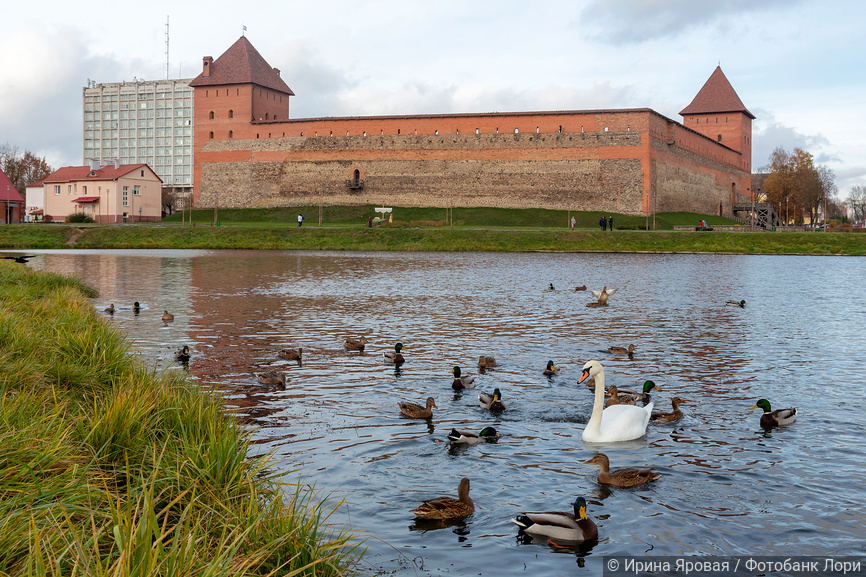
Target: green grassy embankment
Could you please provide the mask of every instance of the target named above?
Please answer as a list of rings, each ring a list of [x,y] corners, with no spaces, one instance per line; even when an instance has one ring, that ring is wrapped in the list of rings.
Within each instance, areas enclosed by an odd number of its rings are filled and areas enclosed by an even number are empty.
[[[27,225],[0,227],[0,248],[25,251],[30,248],[52,249],[73,248],[108,249],[175,249],[184,248],[219,249],[466,251],[709,252],[744,254],[840,254],[860,256],[866,254],[866,235],[841,233],[674,231],[672,226],[697,224],[703,217],[711,225],[733,224],[725,218],[689,213],[667,213],[656,215],[656,231],[645,231],[646,218],[614,214],[616,230],[601,232],[598,228],[599,213],[575,212],[576,230],[566,228],[566,211],[480,208],[454,210],[454,226],[444,226],[445,209],[415,208],[395,208],[394,223],[370,228],[366,226],[373,207],[324,207],[323,227],[318,226],[318,207],[262,209],[224,209],[219,211],[220,226],[213,226],[213,210],[192,210],[192,226],[187,215],[175,214],[160,223],[116,225]],[[296,218],[299,211],[308,217],[303,227],[298,228]]]
[[[0,519],[0,575],[186,576],[191,575],[344,575],[352,563],[354,551],[345,532],[328,533],[326,523],[331,510],[299,486],[281,484],[268,471],[268,459],[247,459],[248,437],[226,412],[218,394],[204,392],[178,372],[155,373],[130,358],[127,341],[96,314],[87,298],[96,295],[79,280],[30,270],[27,266],[0,261]]]

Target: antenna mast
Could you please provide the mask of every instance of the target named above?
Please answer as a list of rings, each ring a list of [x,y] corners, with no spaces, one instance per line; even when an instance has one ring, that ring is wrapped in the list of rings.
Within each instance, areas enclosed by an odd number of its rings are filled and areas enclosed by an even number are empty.
[[[165,44],[166,66],[166,79],[169,80],[169,16],[167,16],[166,21]]]

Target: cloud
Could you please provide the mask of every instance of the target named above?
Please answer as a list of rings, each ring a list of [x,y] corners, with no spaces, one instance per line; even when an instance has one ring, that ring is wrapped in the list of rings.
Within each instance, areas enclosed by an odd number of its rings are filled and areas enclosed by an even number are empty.
[[[108,56],[94,56],[88,53],[89,38],[81,29],[67,27],[48,34],[22,25],[13,34],[0,38],[0,54],[18,54],[16,59],[8,58],[0,59],[0,77],[4,78],[4,83],[0,84],[0,132],[10,145],[45,158],[55,168],[66,165],[80,165],[82,161],[82,133],[83,127],[82,90],[88,78],[112,82],[131,77],[131,71],[148,71],[138,60],[121,60]]]
[[[718,26],[722,31],[738,28],[730,25],[732,19],[740,19],[747,14],[791,7],[798,2],[787,0],[728,0],[724,2],[697,2],[691,0],[593,0],[580,12],[580,28],[594,30],[590,35],[597,40],[611,44],[638,43],[673,36],[711,26]]]
[[[830,142],[823,134],[803,134],[796,129],[774,120],[772,114],[766,111],[759,111],[760,117],[770,118],[770,123],[762,122],[753,130],[753,165],[757,167],[769,164],[773,150],[780,147],[790,152],[795,148],[799,148],[812,154],[816,163],[821,164],[840,162],[841,160],[834,150],[830,147]]]

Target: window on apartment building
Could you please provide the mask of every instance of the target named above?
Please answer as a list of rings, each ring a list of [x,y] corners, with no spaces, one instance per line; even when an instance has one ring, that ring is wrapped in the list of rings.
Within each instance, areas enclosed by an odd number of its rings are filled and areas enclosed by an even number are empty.
[[[60,185],[55,185],[55,195],[60,195],[61,193],[60,191],[61,187]]]
[[[135,185],[133,191],[134,196],[138,196],[140,193],[140,187],[139,185]]]

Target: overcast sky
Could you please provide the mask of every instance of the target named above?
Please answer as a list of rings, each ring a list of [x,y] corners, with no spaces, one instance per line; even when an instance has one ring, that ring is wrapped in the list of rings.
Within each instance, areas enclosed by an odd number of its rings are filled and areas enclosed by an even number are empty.
[[[753,168],[765,166],[774,147],[803,148],[836,173],[840,197],[845,197],[853,184],[866,184],[866,65],[865,2],[858,0],[527,0],[411,0],[239,2],[222,0],[199,3],[153,0],[141,3],[48,1],[9,2],[3,5],[4,34],[0,38],[0,142],[45,156],[54,167],[82,164],[82,89],[89,78],[104,83],[142,78],[150,80],[166,79],[166,20],[169,24],[168,76],[189,79],[200,73],[202,56],[219,57],[243,33],[293,89],[290,117],[648,107],[675,120],[719,64],[747,108],[757,117],[753,125]]]

